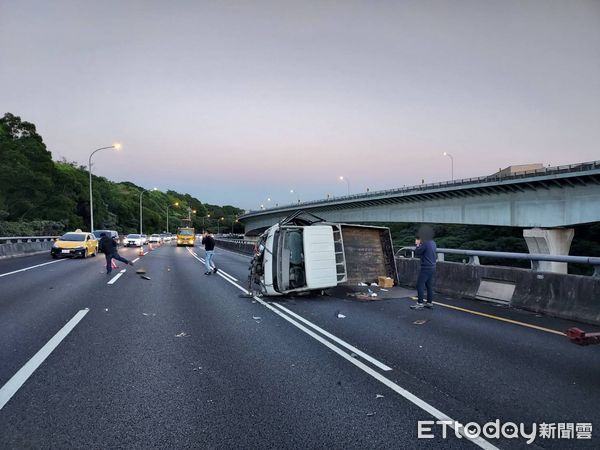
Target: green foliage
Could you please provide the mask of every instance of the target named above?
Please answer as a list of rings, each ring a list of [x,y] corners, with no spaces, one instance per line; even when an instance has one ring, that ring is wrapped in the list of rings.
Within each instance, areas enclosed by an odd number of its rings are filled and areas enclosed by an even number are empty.
[[[7,236],[22,235],[54,235],[69,230],[90,228],[89,177],[86,167],[65,160],[58,162],[53,161],[34,125],[7,112],[0,120],[0,235]],[[219,220],[227,232],[243,210],[230,206],[220,206],[204,204],[193,196],[172,191],[162,192],[148,191],[143,194],[144,233],[166,232],[167,208],[169,204],[169,228],[172,233],[181,223],[181,218],[188,218],[188,209],[197,211],[192,216],[193,225],[199,230],[205,225],[217,228],[215,220]],[[139,231],[139,198],[143,188],[129,182],[115,183],[103,177],[93,176],[94,214],[95,229],[114,229],[123,234]]]

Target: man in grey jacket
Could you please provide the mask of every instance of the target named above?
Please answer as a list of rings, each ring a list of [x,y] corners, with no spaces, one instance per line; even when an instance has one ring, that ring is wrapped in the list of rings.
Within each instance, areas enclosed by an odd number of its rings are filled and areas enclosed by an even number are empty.
[[[417,304],[411,305],[411,309],[433,308],[433,286],[436,267],[437,253],[437,247],[433,237],[433,228],[426,226],[422,226],[419,231],[419,237],[415,242],[416,246],[415,251],[415,256],[419,257],[421,262],[419,274],[417,280],[417,289],[418,299]],[[425,287],[427,290],[427,301],[424,303],[424,293]]]

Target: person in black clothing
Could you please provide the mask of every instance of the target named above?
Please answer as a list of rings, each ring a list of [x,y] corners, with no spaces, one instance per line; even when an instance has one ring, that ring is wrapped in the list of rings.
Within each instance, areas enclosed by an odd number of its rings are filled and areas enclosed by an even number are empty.
[[[417,304],[411,305],[411,309],[433,308],[433,284],[436,267],[437,253],[436,243],[433,239],[433,228],[424,225],[419,231],[419,239],[416,240],[415,256],[419,257],[421,262],[420,269],[417,281],[417,287],[418,299]],[[423,302],[425,287],[427,290],[427,301]]]
[[[110,237],[106,233],[102,233],[101,238],[99,244],[99,249],[105,254],[106,262],[106,266],[107,274],[110,274],[112,270],[112,260],[113,258],[122,262],[133,266],[133,262],[129,261],[118,254],[117,245],[116,241]]]
[[[210,275],[213,273],[217,273],[218,270],[216,266],[213,262],[215,243],[214,237],[212,235],[209,230],[204,230],[202,237],[202,243],[205,248],[205,269],[206,267],[205,275]]]

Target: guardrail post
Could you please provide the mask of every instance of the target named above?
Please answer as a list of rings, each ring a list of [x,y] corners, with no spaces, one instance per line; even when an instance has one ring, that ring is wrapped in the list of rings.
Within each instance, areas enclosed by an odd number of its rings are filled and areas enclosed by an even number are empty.
[[[445,261],[445,257],[444,253],[437,253],[437,261],[439,262],[443,262]]]
[[[479,256],[469,256],[468,265],[480,265]]]
[[[600,278],[600,265],[594,265],[594,272],[592,276],[595,278]]]

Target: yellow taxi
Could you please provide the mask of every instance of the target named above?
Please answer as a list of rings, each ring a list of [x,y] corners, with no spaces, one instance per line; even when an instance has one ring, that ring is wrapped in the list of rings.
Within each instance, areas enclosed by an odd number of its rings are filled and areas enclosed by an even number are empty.
[[[51,257],[55,259],[59,257],[77,257],[86,258],[89,256],[96,256],[98,252],[98,242],[93,234],[77,229],[76,231],[66,233],[57,240],[51,249]]]

